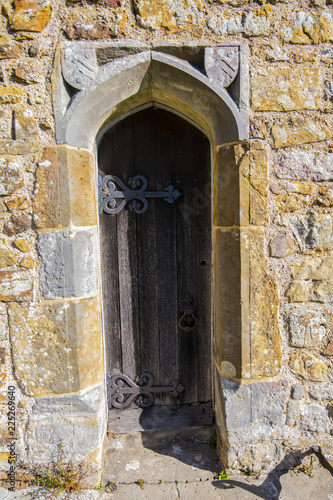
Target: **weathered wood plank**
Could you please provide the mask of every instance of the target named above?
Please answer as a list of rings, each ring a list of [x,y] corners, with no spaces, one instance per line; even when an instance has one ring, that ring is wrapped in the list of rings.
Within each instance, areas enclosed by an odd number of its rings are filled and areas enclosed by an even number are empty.
[[[176,242],[176,218],[177,202],[169,204],[162,200],[156,200],[156,226],[158,261],[159,312],[160,350],[161,376],[161,385],[168,385],[172,379],[178,379],[178,349],[177,326],[177,265]],[[157,177],[157,190],[162,190],[171,183],[177,188],[174,167],[174,124],[175,116],[160,109],[155,109],[154,113],[155,123],[154,131],[155,149],[155,157]],[[157,403],[171,404],[172,400],[169,395],[161,394],[160,398],[156,398]]]
[[[120,312],[122,339],[122,372],[134,380],[140,371],[140,346],[139,323],[138,290],[137,267],[137,254],[136,250],[137,242],[136,219],[135,214],[131,212],[127,209],[123,209],[117,216],[118,260]],[[114,128],[114,160],[115,174],[119,177],[127,184],[129,179],[135,175],[134,149],[133,132],[133,117],[131,116],[116,124]]]
[[[178,275],[178,317],[181,316],[180,307],[185,304],[187,295],[191,296],[194,300],[195,305],[197,305],[196,288],[196,274],[195,270],[196,252],[195,244],[196,234],[196,218],[194,200],[194,194],[196,186],[194,167],[194,127],[176,116],[175,125],[175,166],[182,193],[181,203],[177,212],[177,253]],[[197,329],[187,333],[178,327],[179,345],[179,380],[186,386],[186,390],[180,396],[180,403],[188,403],[197,401]]]
[[[103,324],[105,340],[106,358],[106,374],[112,374],[121,371],[121,336],[119,306],[118,260],[117,237],[117,218],[101,213],[100,220],[101,273],[102,277],[103,317]],[[99,173],[102,177],[114,172],[114,134],[112,129],[103,138],[99,147]]]
[[[158,405],[143,409],[137,407],[129,409],[110,411],[108,421],[108,426],[113,432],[122,434],[123,433],[135,432],[149,430],[156,430],[205,425],[211,425],[213,421],[213,410],[212,403],[196,403],[192,404],[172,405]]]
[[[211,179],[210,156],[210,145],[207,137],[201,131],[195,130],[195,176],[197,180],[197,186],[195,192],[196,226],[197,235],[201,235],[196,240],[196,257],[195,264],[197,279],[197,292],[196,292],[198,307],[197,316],[197,351],[199,354],[197,359],[198,401],[211,401],[212,397],[212,373],[211,369],[212,359],[212,326],[211,295],[212,265],[211,198]]]
[[[138,281],[139,291],[139,307],[141,355],[141,373],[147,371],[152,373],[156,383],[160,384],[159,334],[159,324],[157,266],[156,219],[155,200],[151,199],[147,211],[136,216],[137,226]],[[155,189],[156,183],[154,148],[154,108],[149,108],[133,116],[134,124],[135,171],[134,173],[142,175],[148,180],[148,189]]]

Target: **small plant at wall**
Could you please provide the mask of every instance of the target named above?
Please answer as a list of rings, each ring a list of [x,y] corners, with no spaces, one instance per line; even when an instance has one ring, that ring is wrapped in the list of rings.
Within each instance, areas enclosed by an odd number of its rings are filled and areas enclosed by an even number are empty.
[[[137,483],[140,487],[142,490],[143,490],[146,485],[146,484],[145,480],[141,479],[140,478],[137,482]]]
[[[213,447],[216,447],[217,443],[217,438],[216,431],[214,429],[208,428],[207,430],[209,431],[210,435],[210,436],[207,440],[207,444],[208,444]]]
[[[46,464],[40,465],[35,465],[30,468],[26,468],[29,475],[33,477],[31,483],[39,487],[42,491],[45,498],[52,498],[57,494],[61,492],[70,494],[81,490],[84,488],[83,481],[89,474],[88,465],[84,463],[77,463],[72,460],[68,461],[65,460],[65,456],[64,447],[61,441],[57,445],[57,453]]]
[[[229,477],[227,472],[223,471],[221,471],[218,475],[218,480],[228,479]]]

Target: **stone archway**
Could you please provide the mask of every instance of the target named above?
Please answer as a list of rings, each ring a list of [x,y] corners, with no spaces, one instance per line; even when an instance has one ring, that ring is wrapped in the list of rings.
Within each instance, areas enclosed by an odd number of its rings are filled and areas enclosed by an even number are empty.
[[[71,449],[99,465],[101,461],[106,415],[103,374],[103,336],[101,323],[96,206],[96,143],[111,124],[153,101],[183,116],[205,132],[211,142],[213,161],[213,187],[214,333],[215,409],[221,454],[226,467],[234,462],[229,457],[233,442],[238,446],[238,428],[243,430],[243,422],[234,421],[236,414],[245,415],[246,424],[251,423],[250,394],[237,409],[233,397],[241,385],[275,376],[280,368],[280,349],[277,331],[277,306],[275,285],[266,273],[264,254],[264,230],[267,219],[267,151],[247,144],[247,106],[248,82],[245,47],[198,47],[194,58],[192,49],[152,48],[145,46],[126,47],[118,44],[73,43],[61,45],[57,52],[53,77],[53,89],[57,146],[46,150],[37,173],[39,185],[52,182],[52,192],[47,205],[35,204],[36,224],[40,231],[39,250],[42,260],[40,287],[44,302],[67,311],[63,319],[70,351],[67,373],[76,373],[57,388],[42,393],[40,407],[32,422],[32,433],[37,441],[41,425],[51,411],[55,411],[52,425],[58,436],[72,436]],[[222,63],[226,56],[234,69],[232,76],[226,73]],[[86,345],[94,345],[93,356],[87,356]],[[67,400],[71,409],[70,416],[63,412]],[[88,321],[93,315],[95,319],[92,330]],[[250,431],[244,441],[252,444]],[[59,260],[63,263],[59,274]],[[39,436],[40,445],[44,438]]]

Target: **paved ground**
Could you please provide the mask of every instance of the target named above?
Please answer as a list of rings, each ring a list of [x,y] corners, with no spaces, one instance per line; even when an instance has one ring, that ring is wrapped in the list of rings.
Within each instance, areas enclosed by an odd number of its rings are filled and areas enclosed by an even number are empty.
[[[103,476],[103,487],[99,490],[86,490],[67,498],[74,500],[168,500],[176,499],[187,500],[249,500],[254,499],[277,500],[333,500],[333,477],[328,470],[318,466],[314,471],[314,477],[310,477],[303,472],[287,471],[274,472],[264,476],[256,477],[239,474],[229,475],[229,479],[217,480],[221,468],[216,450],[206,442],[210,434],[204,429],[189,433],[185,431],[170,436],[164,432],[138,433],[110,437],[107,451]],[[33,489],[19,491],[12,493],[0,488],[0,500],[7,500],[37,498],[43,499],[50,498],[46,493]],[[64,499],[65,495],[59,495],[58,499]]]

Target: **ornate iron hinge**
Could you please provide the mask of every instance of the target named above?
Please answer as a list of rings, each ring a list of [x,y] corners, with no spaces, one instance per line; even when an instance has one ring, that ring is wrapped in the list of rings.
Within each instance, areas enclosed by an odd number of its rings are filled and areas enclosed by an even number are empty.
[[[182,194],[171,185],[167,186],[163,191],[146,191],[148,185],[148,181],[145,177],[138,175],[128,181],[129,188],[117,177],[112,175],[108,175],[103,178],[98,177],[99,209],[99,213],[115,214],[121,211],[129,201],[128,208],[136,213],[141,214],[147,210],[148,206],[147,198],[162,198],[171,204]],[[117,190],[118,185],[123,190]]]
[[[109,410],[113,407],[122,409],[127,407],[134,401],[139,407],[148,407],[152,405],[154,401],[153,393],[165,392],[176,398],[186,388],[177,380],[173,380],[169,386],[153,386],[154,379],[152,374],[148,372],[144,372],[138,379],[138,384],[134,383],[129,377],[123,374],[116,374],[112,376],[108,375],[107,377],[108,381],[107,386]]]

